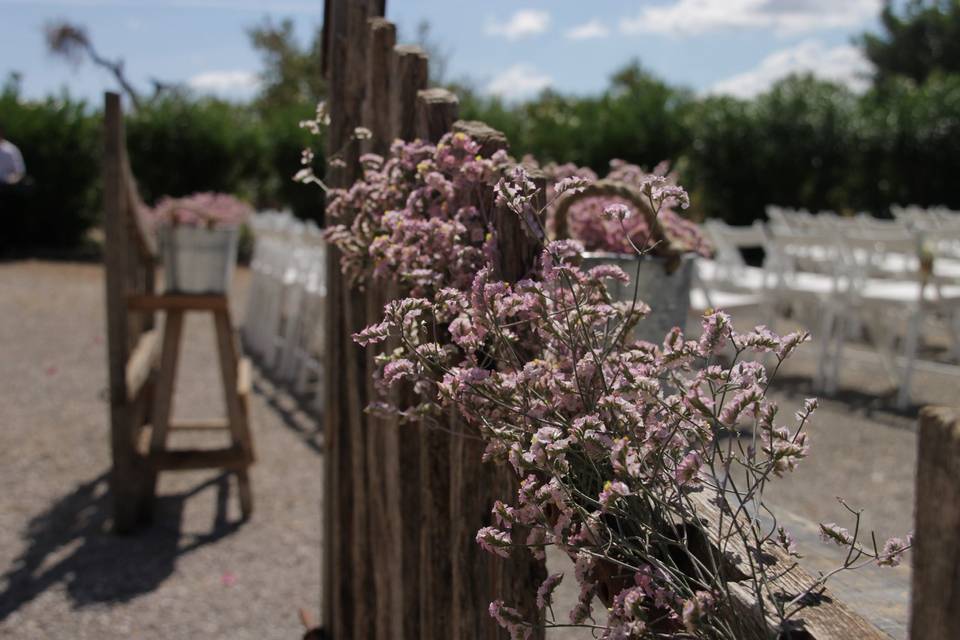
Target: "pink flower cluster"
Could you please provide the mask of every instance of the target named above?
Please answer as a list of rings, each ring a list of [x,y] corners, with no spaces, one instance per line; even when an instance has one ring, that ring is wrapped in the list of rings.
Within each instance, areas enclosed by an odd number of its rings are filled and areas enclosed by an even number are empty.
[[[165,197],[148,213],[156,225],[176,226],[219,227],[236,226],[244,223],[253,213],[252,207],[247,203],[229,194],[209,192],[202,192],[179,198]]]
[[[809,337],[804,332],[780,337],[761,327],[738,334],[725,312],[710,312],[704,317],[702,337],[693,341],[674,329],[661,344],[631,341],[629,330],[648,310],[611,299],[603,283],[606,278],[628,279],[619,268],[606,266],[584,272],[571,262],[580,248],[570,241],[550,243],[541,255],[539,278],[511,284],[494,279],[487,268],[479,270],[467,292],[445,287],[430,299],[412,298],[388,303],[383,321],[354,336],[362,344],[375,344],[394,336],[402,347],[383,359],[381,377],[386,385],[401,379],[414,382],[422,398],[421,416],[451,405],[486,439],[485,458],[510,465],[523,481],[513,504],[496,503],[493,524],[478,531],[477,541],[485,550],[505,558],[527,551],[541,558],[545,544],[557,545],[575,559],[581,599],[568,616],[573,625],[589,620],[592,598],[605,593],[611,610],[604,638],[633,638],[649,627],[659,632],[709,629],[719,582],[692,578],[664,560],[663,547],[682,543],[655,525],[689,509],[689,496],[696,491],[724,494],[725,470],[738,459],[766,477],[792,471],[807,452],[805,426],[814,407],[810,406],[792,430],[776,423],[777,405],[766,397],[766,367],[746,356],[771,353],[778,363]],[[534,626],[551,623],[523,618],[518,611],[496,601],[490,612],[516,638],[524,638]],[[767,436],[768,445],[745,452],[728,448],[721,437],[747,424]],[[541,617],[558,578],[552,576],[537,594]],[[717,355],[728,345],[735,350],[734,364],[720,366]],[[612,565],[630,580],[608,580]],[[436,342],[437,336],[449,336],[451,344]]]
[[[631,243],[642,250],[652,245],[650,229],[644,216],[638,215],[630,201],[614,196],[586,197],[569,208],[567,222],[570,236],[582,242],[586,250],[622,253],[634,253]],[[610,171],[605,179],[630,185],[649,195],[655,202],[662,203],[658,217],[661,226],[670,242],[683,251],[694,252],[709,257],[714,250],[698,225],[678,214],[674,207],[686,208],[690,203],[686,191],[676,184],[676,176],[668,173],[668,164],[662,163],[651,173],[646,173],[639,167],[620,160],[612,160]],[[566,164],[562,165],[547,165],[545,169],[553,180],[560,182],[574,177],[596,180],[598,176],[590,170]],[[547,215],[553,216],[557,210],[554,206]],[[552,228],[556,221],[550,220],[547,225]]]
[[[369,278],[400,277],[414,295],[425,295],[446,286],[468,289],[473,276],[485,263],[491,250],[489,214],[477,206],[479,194],[487,195],[500,176],[500,169],[507,157],[503,151],[482,157],[479,145],[463,133],[450,133],[436,145],[416,141],[412,142],[394,141],[387,159],[371,154],[362,157],[363,177],[348,189],[335,191],[327,212],[337,224],[328,228],[325,237],[342,252],[342,270],[355,283]]]
[[[778,366],[810,337],[805,331],[780,336],[762,326],[738,333],[726,312],[710,310],[704,315],[698,340],[674,328],[659,344],[632,340],[632,329],[651,309],[638,301],[624,302],[612,299],[604,281],[630,279],[618,266],[604,265],[585,271],[576,265],[584,245],[570,239],[547,243],[530,278],[512,284],[495,278],[489,266],[493,250],[488,210],[495,200],[525,221],[528,231],[542,239],[536,185],[522,168],[504,172],[504,153],[484,159],[471,139],[450,134],[437,145],[396,142],[388,159],[366,156],[364,179],[336,196],[330,211],[343,222],[327,235],[344,252],[343,270],[355,279],[398,274],[407,281],[412,296],[387,303],[383,320],[354,335],[357,344],[374,345],[393,339],[400,347],[379,357],[377,377],[384,388],[403,382],[418,395],[417,407],[391,407],[383,401],[372,407],[428,423],[454,409],[485,441],[484,459],[510,466],[521,480],[516,497],[493,505],[492,524],[477,531],[477,544],[505,560],[525,552],[542,560],[546,545],[556,545],[574,561],[579,597],[563,621],[554,615],[551,596],[562,576],[552,575],[538,588],[536,612],[520,611],[499,600],[490,604],[489,614],[516,640],[529,638],[536,627],[590,625],[606,640],[648,637],[741,637],[722,616],[727,556],[689,540],[735,540],[750,557],[762,557],[769,546],[795,554],[791,535],[779,526],[759,537],[748,514],[762,508],[765,483],[795,470],[809,452],[807,427],[817,403],[809,399],[788,425],[778,419],[778,405],[766,396],[770,378],[764,359]],[[659,173],[651,176],[622,163],[610,175],[640,186],[656,205],[673,200],[682,205],[684,193]],[[883,564],[896,564],[911,542],[893,539],[870,556],[845,530],[825,524],[825,536]],[[583,189],[589,177],[565,168],[554,172],[554,192]],[[718,531],[706,531],[697,494],[725,514]],[[748,590],[759,593],[770,587],[765,570],[753,568]],[[766,615],[786,620],[807,602],[799,598]],[[595,597],[608,608],[605,625],[590,621]],[[628,222],[641,219],[607,201],[601,204]],[[640,247],[643,229],[632,227]],[[691,228],[691,248],[699,232]]]

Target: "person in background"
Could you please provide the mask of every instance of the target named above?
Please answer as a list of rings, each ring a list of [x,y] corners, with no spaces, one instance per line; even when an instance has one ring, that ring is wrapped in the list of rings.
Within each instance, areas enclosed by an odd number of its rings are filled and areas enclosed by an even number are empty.
[[[24,178],[25,172],[25,167],[22,155],[18,148],[11,142],[5,139],[2,123],[0,126],[0,187],[16,185]]]

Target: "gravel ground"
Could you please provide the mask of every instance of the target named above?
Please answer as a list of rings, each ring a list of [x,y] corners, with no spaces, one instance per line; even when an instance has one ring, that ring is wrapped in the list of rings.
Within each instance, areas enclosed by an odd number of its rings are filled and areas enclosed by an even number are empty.
[[[20,262],[0,264],[0,482],[11,489],[0,496],[0,638],[153,638],[297,638],[301,632],[295,610],[319,603],[321,443],[316,422],[298,411],[294,402],[257,374],[252,412],[258,460],[252,471],[256,503],[254,519],[241,525],[232,479],[215,473],[193,472],[162,476],[156,525],[132,537],[116,537],[107,532],[106,474],[109,467],[102,277],[99,266],[64,263]],[[878,537],[905,533],[912,528],[916,406],[904,413],[891,411],[891,388],[868,353],[855,352],[846,361],[838,397],[824,401],[811,431],[812,454],[794,475],[772,486],[768,495],[795,532],[811,569],[826,569],[840,558],[817,542],[814,521],[846,522],[837,495],[867,509],[862,525],[878,529]],[[189,317],[175,412],[180,417],[214,417],[222,411],[209,319]],[[869,571],[835,583],[838,593],[896,637],[904,637],[910,569],[903,567],[888,572]],[[787,416],[809,395],[814,349],[783,369],[775,394]],[[955,403],[955,380],[917,374],[917,403]],[[566,631],[550,635],[556,639],[584,636]],[[245,273],[240,273],[238,292],[242,294]]]
[[[232,479],[213,471],[161,475],[156,524],[133,537],[117,537],[107,531],[106,475],[109,464],[105,353],[101,269],[95,265],[23,262],[0,265],[0,484],[9,488],[0,497],[0,637],[31,639],[62,637],[99,639],[128,638],[297,638],[302,634],[296,608],[318,606],[320,585],[319,546],[322,463],[315,425],[298,415],[293,404],[258,377],[253,402],[253,427],[258,460],[252,471],[256,513],[250,522],[238,525],[239,511]],[[216,417],[223,410],[210,320],[199,315],[188,319],[175,414],[182,417]]]

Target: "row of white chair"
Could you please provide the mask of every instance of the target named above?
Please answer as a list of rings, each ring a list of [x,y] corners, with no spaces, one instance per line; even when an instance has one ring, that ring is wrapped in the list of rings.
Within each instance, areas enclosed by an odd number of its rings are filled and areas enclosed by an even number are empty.
[[[705,228],[716,246],[716,261],[700,264],[700,278],[710,289],[755,295],[770,325],[781,314],[788,314],[804,323],[820,341],[816,383],[824,391],[833,392],[837,386],[845,343],[852,336],[868,337],[898,389],[897,405],[904,407],[909,402],[912,372],[928,325],[939,323],[953,339],[953,359],[960,357],[960,260],[955,259],[951,242],[944,236],[934,247],[926,243],[927,231],[900,219],[885,221],[862,216],[844,218],[830,213],[812,214],[771,207],[768,211],[770,224],[755,223],[752,227],[732,227],[718,221],[708,221]],[[766,255],[763,268],[746,266],[739,250],[748,247],[761,247]],[[932,214],[943,229],[960,227],[956,221],[939,212]]]
[[[246,346],[279,381],[290,385],[294,392],[301,395],[314,394],[314,407],[322,412],[324,309],[326,294],[326,246],[320,229],[312,222],[303,223],[287,212],[264,212],[256,215],[251,223],[255,239],[245,320],[242,333]]]

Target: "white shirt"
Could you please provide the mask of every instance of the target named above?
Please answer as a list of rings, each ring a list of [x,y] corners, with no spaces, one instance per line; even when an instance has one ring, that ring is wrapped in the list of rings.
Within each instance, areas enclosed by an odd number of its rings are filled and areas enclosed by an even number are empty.
[[[0,183],[8,183],[13,176],[21,177],[25,172],[25,167],[22,155],[19,150],[14,144],[7,140],[2,140],[0,143]]]

